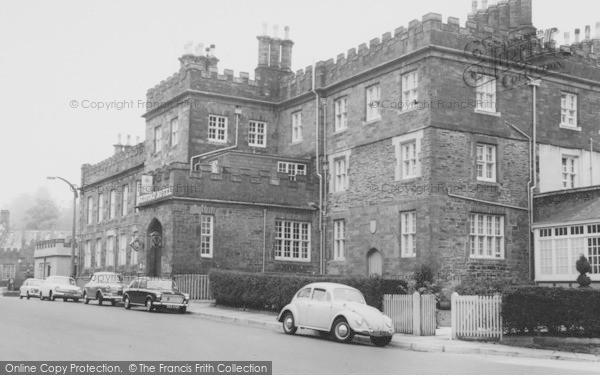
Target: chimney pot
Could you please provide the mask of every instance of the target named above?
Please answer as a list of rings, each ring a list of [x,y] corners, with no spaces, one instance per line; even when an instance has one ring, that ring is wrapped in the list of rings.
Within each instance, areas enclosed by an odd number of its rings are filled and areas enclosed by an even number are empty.
[[[118,133],[118,140],[117,144],[120,145],[122,144],[122,134],[120,133]]]
[[[127,145],[130,145],[131,137],[131,136],[129,133],[127,136]]]
[[[472,3],[472,8],[471,13],[477,13],[478,6],[478,2],[477,0],[473,0]]]
[[[273,38],[278,38],[279,25],[278,24],[274,24],[273,27]]]
[[[575,29],[575,42],[576,44],[580,42],[580,29],[576,28],[578,29]]]
[[[262,26],[263,28],[262,34],[263,36],[267,36],[268,23],[267,22],[263,22]]]
[[[202,43],[198,43],[195,49],[195,54],[198,56],[202,56],[204,52],[204,44]]]
[[[482,0],[482,9],[485,10],[488,8],[488,0]]]
[[[139,144],[140,142],[140,137],[138,136],[136,136],[136,144]]]
[[[564,40],[566,45],[570,45],[570,34],[569,32],[565,32],[564,35]]]
[[[285,26],[284,29],[284,36],[285,40],[289,40],[289,36],[290,28],[289,26]]]
[[[596,22],[595,27],[595,37],[596,39],[600,39],[600,22]]]
[[[591,29],[590,25],[586,25],[585,28],[585,40],[590,40],[591,33]]]

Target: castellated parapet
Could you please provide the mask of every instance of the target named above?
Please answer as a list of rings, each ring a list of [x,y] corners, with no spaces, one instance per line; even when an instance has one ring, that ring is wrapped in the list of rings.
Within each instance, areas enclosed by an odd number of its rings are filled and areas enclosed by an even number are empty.
[[[143,142],[133,146],[126,146],[127,148],[123,151],[116,154],[94,165],[86,164],[82,165],[82,183],[84,187],[114,176],[124,171],[134,168],[143,166],[145,158],[144,149],[144,144]]]

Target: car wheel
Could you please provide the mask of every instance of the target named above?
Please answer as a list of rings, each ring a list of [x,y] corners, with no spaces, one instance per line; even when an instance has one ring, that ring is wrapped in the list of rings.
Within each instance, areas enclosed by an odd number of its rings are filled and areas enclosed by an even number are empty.
[[[51,291],[49,295],[49,300],[51,301],[55,301],[56,299],[56,298],[52,293]]]
[[[63,298],[63,302],[68,302],[68,299],[67,298]]]
[[[114,306],[118,303],[114,300],[111,300],[111,305]]]
[[[372,343],[376,346],[381,347],[383,347],[387,345],[391,342],[392,337],[391,336],[381,337],[375,337],[371,336],[370,339]]]
[[[103,301],[102,295],[99,291],[96,296],[96,298],[98,301],[98,305],[102,305]]]
[[[334,321],[333,328],[333,335],[336,341],[349,343],[353,339],[354,333],[351,328],[347,322],[344,318],[338,318]]]
[[[41,290],[39,293],[39,298],[42,302],[44,299],[43,294]]]
[[[124,305],[125,309],[129,309],[131,308],[130,301],[128,296],[125,296],[124,301]]]
[[[85,305],[86,304],[89,304],[90,299],[88,298],[87,293],[88,292],[84,292],[83,296],[84,300]]]
[[[151,298],[148,298],[146,301],[145,305],[146,311],[151,312],[155,309],[154,308],[153,303]]]
[[[32,297],[31,296],[28,290],[26,297],[28,300]]]
[[[287,334],[291,335],[296,333],[297,329],[296,325],[295,327],[295,322],[294,317],[292,313],[288,311],[284,315],[282,323],[284,333]]]
[[[187,306],[183,306],[179,308],[179,312],[183,314],[184,312],[185,314],[187,310]]]
[[[73,299],[74,302],[78,303],[79,302],[79,298],[77,298]]]
[[[19,296],[21,300],[22,300],[24,296],[21,295]]]

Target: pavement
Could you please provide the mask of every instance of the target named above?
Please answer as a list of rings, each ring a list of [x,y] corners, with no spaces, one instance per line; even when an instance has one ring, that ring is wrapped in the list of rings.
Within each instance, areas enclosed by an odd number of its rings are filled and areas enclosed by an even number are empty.
[[[600,356],[592,354],[577,353],[540,349],[535,349],[509,346],[498,343],[475,341],[451,340],[451,330],[448,326],[436,330],[436,336],[419,336],[396,333],[388,347],[421,352],[431,352],[459,354],[475,354],[544,359],[550,359],[570,361],[595,362],[600,362]],[[246,310],[220,306],[215,306],[214,301],[193,301],[188,307],[188,312],[195,314],[207,319],[273,330],[281,330],[281,323],[277,322],[277,313]],[[354,340],[364,340],[369,343],[368,339],[356,336]]]

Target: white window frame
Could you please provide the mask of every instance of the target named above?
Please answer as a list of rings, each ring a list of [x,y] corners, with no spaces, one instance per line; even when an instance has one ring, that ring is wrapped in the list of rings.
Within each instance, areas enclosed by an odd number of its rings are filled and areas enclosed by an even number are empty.
[[[402,86],[402,111],[407,111],[413,109],[417,107],[418,97],[418,72],[416,70],[405,74],[401,76]]]
[[[393,138],[392,142],[394,146],[396,159],[395,176],[395,181],[408,180],[421,177],[421,143],[423,136],[423,130],[417,131]],[[411,158],[410,160],[406,160],[404,146],[411,143],[414,143],[416,158]],[[411,174],[406,173],[405,167],[407,166],[407,161],[409,166],[414,166],[414,172],[410,170]],[[412,159],[415,163],[411,162]]]
[[[380,85],[376,84],[366,88],[366,120],[367,122],[379,120],[381,118],[380,103],[381,98]]]
[[[418,177],[419,173],[419,151],[417,148],[417,142],[413,138],[413,140],[400,144],[401,152],[401,171],[402,179],[409,179]]]
[[[87,199],[87,224],[92,224],[93,220],[93,198],[92,196],[88,196]]]
[[[345,252],[346,230],[346,219],[337,219],[333,221],[334,252],[333,259],[334,260],[340,261],[345,260]]]
[[[562,155],[561,160],[562,189],[572,189],[578,187],[577,179],[578,173],[578,159],[576,156],[568,155]]]
[[[214,240],[214,215],[206,215],[202,214],[200,220],[200,256],[204,258],[213,258]]]
[[[304,262],[310,262],[311,254],[311,222],[306,222],[276,219],[275,224],[275,259],[278,260]]]
[[[154,128],[154,153],[159,153],[162,149],[162,126],[159,125]]]
[[[497,95],[496,86],[496,78],[492,76],[488,75],[481,75],[481,73],[478,77],[478,84],[476,88],[476,103],[475,110],[478,111],[492,113],[496,113],[497,109],[496,108]]]
[[[251,120],[249,123],[248,144],[249,146],[266,148],[267,143],[267,123],[262,121],[258,121]]]
[[[208,140],[212,142],[223,143],[227,143],[227,138],[228,118],[224,116],[213,115],[209,115],[208,126]]]
[[[470,258],[479,259],[505,259],[504,236],[504,215],[498,215],[475,213],[469,213],[469,254]]]
[[[109,194],[109,220],[112,219],[116,218],[116,207],[117,203],[116,202],[117,198],[116,189],[112,189]]]
[[[98,222],[102,222],[104,219],[104,194],[102,193],[101,192],[98,196]]]
[[[400,221],[401,243],[401,257],[416,257],[417,242],[416,235],[416,211],[408,211],[400,213]]]
[[[102,249],[102,240],[101,238],[97,238],[96,240],[95,247],[95,263],[97,267],[101,267],[102,263],[101,261]]]
[[[345,96],[334,101],[334,133],[341,132],[347,129],[347,101]]]
[[[302,114],[302,111],[299,111],[292,113],[292,143],[297,143],[302,142],[303,138]]]
[[[351,150],[345,151],[329,155],[328,163],[330,167],[329,174],[329,193],[342,193],[349,190],[349,177],[350,167],[349,165]],[[344,170],[340,170],[339,167],[344,167]]]
[[[107,237],[107,241],[106,262],[106,266],[114,266],[115,259],[116,236],[112,235],[108,236]]]
[[[561,119],[560,124],[562,127],[573,128],[578,129],[577,106],[578,96],[576,94],[565,92],[561,92]]]
[[[285,173],[291,176],[302,175],[306,175],[306,164],[297,163],[280,161],[278,163],[278,172],[283,173]]]
[[[179,142],[179,121],[178,117],[176,117],[170,120],[170,145],[171,147],[176,146]]]
[[[118,266],[122,266],[126,265],[127,255],[126,251],[127,247],[127,237],[124,233],[119,236],[119,247],[117,257],[117,262]]]
[[[476,175],[478,181],[495,182],[497,181],[497,146],[492,144],[478,143],[476,145],[476,160],[477,170]]]
[[[85,242],[84,253],[84,267],[86,268],[90,268],[91,266],[91,242],[90,240],[86,240]]]
[[[122,195],[122,208],[121,212],[122,216],[126,216],[128,212],[129,198],[129,188],[128,184],[123,186]]]

